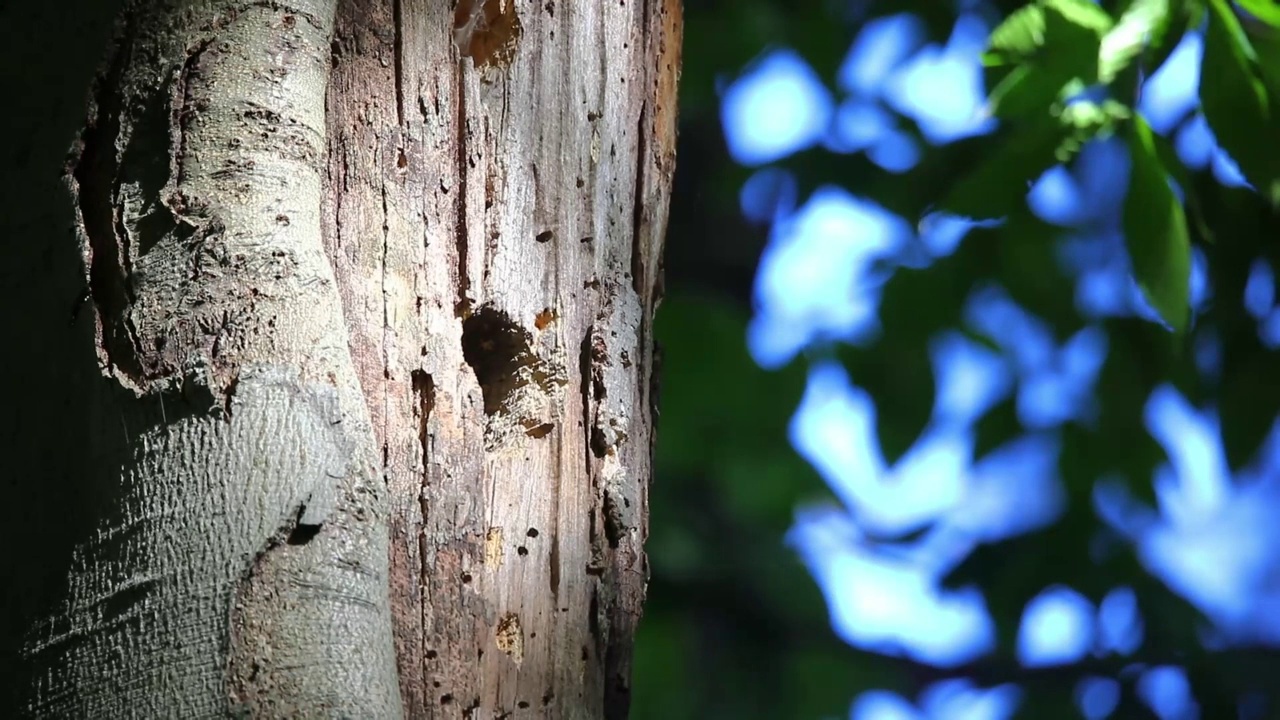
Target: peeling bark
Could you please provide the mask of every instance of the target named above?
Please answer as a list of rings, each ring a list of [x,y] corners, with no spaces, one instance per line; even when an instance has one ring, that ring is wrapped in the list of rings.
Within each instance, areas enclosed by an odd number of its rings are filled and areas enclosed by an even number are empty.
[[[0,469],[67,483],[66,503],[33,487],[0,488],[12,532],[45,538],[44,561],[9,560],[33,593],[1,635],[0,669],[19,679],[13,708],[31,716],[626,717],[629,702],[631,644],[648,574],[644,551],[654,418],[652,316],[661,295],[661,253],[673,162],[680,29],[678,0],[587,3],[474,0],[127,0],[65,172],[75,227],[62,246],[78,239],[82,275],[58,269],[56,284],[14,283],[14,296],[67,296],[71,327],[51,340],[48,377],[63,377],[74,440],[85,454],[39,467],[40,445],[56,446],[51,424],[25,429],[18,415],[38,416],[37,396],[19,398],[0,431],[34,448]],[[48,314],[9,323],[10,337],[49,335]],[[42,529],[59,511],[80,523],[64,539]],[[57,237],[56,216],[30,215],[30,226]],[[6,235],[26,228],[4,219]]]

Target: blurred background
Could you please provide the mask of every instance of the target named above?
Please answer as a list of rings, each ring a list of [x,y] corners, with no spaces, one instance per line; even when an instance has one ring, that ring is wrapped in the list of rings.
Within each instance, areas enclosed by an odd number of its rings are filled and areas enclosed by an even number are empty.
[[[1274,285],[1280,227],[1264,179],[1276,179],[1280,121],[1249,125],[1236,86],[1274,103],[1280,62],[1269,65],[1280,24],[1265,2],[906,0],[687,0],[679,157],[667,250],[667,297],[657,317],[663,356],[657,473],[652,490],[650,598],[636,647],[634,718],[844,718],[874,720],[1049,718],[1280,718],[1280,426],[1280,321]],[[1091,79],[1020,106],[1006,81],[1011,71],[1053,69],[1069,33],[1094,21],[1085,5],[1121,20],[1098,30],[1102,48],[1129,64],[1109,75],[1093,41]],[[1003,78],[982,56],[996,27],[1010,28],[1006,50],[1031,37],[1029,60],[1005,63]],[[1026,140],[1040,110],[1073,130],[1045,148]],[[1237,70],[1257,82],[1232,85]]]

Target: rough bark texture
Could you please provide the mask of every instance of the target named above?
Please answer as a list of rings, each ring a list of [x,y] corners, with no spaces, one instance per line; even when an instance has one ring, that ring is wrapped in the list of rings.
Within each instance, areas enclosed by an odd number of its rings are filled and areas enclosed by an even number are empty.
[[[56,50],[70,81],[5,74],[3,89],[23,102],[4,128],[34,138],[3,169],[13,188],[0,219],[0,302],[31,307],[0,319],[18,351],[0,354],[8,384],[0,398],[0,439],[14,448],[0,458],[0,528],[32,552],[3,554],[7,616],[0,632],[1,707],[40,717],[297,717],[623,717],[629,700],[631,641],[643,598],[652,430],[652,314],[661,293],[660,256],[673,163],[679,0],[528,2],[509,0],[128,0],[93,88],[87,122],[75,103],[113,5],[87,2],[77,28],[36,4],[1,9],[7,52],[35,69],[50,61],[38,38],[86,43]],[[52,182],[78,112],[82,126],[59,187]]]
[[[453,8],[426,0],[351,0],[339,6],[329,100],[330,158],[326,241],[342,290],[353,352],[381,447],[392,504],[392,595],[402,695],[409,716],[622,717],[629,701],[631,639],[640,611],[647,571],[643,551],[651,454],[650,321],[660,290],[659,260],[673,159],[679,10],[676,2],[566,3],[463,2]]]

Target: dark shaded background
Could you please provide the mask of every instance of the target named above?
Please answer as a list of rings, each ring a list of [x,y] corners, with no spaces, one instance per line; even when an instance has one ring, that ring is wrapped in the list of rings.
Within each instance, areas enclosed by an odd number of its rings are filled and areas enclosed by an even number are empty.
[[[1197,328],[1222,339],[1220,375],[1206,380],[1196,370],[1192,337],[1176,337],[1147,320],[1123,316],[1104,320],[1111,348],[1096,386],[1103,403],[1095,425],[1063,429],[1063,471],[1071,504],[1060,522],[1049,529],[979,549],[952,580],[980,582],[997,625],[1001,651],[988,660],[951,672],[854,649],[835,636],[819,589],[783,538],[799,505],[832,497],[823,480],[788,444],[787,426],[805,387],[806,359],[798,359],[775,371],[761,370],[746,352],[745,333],[752,311],[752,280],[770,229],[744,220],[737,193],[752,172],[731,161],[721,129],[717,92],[771,47],[793,47],[830,84],[860,25],[883,13],[912,12],[924,20],[930,39],[944,42],[956,17],[954,4],[934,1],[873,2],[687,0],[678,168],[667,247],[667,300],[659,312],[658,333],[665,350],[657,473],[653,487],[650,597],[637,646],[634,718],[848,718],[851,699],[868,688],[890,689],[910,697],[943,676],[967,676],[986,686],[1017,680],[1026,692],[1020,717],[1080,717],[1074,705],[1079,680],[1092,675],[1134,677],[1137,668],[1174,663],[1188,670],[1204,718],[1280,717],[1280,709],[1242,697],[1280,674],[1276,653],[1262,644],[1208,651],[1196,639],[1204,620],[1193,607],[1144,572],[1132,553],[1090,554],[1101,527],[1089,500],[1098,476],[1117,469],[1133,496],[1152,502],[1151,476],[1165,454],[1142,425],[1142,406],[1157,385],[1172,381],[1193,402],[1221,410],[1224,453],[1234,469],[1251,460],[1280,410],[1280,357],[1259,342],[1239,299],[1254,258],[1276,259],[1277,217],[1249,192],[1223,187],[1205,172],[1193,174],[1187,189],[1198,197],[1200,218],[1224,243],[1197,229],[1193,239],[1209,258],[1209,276],[1220,298],[1201,314]],[[1016,301],[1035,310],[1061,339],[1086,327],[1051,242],[1061,230],[1025,212],[1003,228],[975,231],[956,254],[927,269],[899,272],[886,287],[882,318],[888,329],[876,348],[829,348],[884,409],[879,432],[887,459],[900,457],[925,426],[934,395],[925,348],[933,333],[960,323],[960,302],[979,280],[997,278]],[[1018,621],[1029,600],[1054,583],[1066,583],[1097,604],[1117,584],[1136,588],[1148,629],[1141,649],[1129,658],[1097,658],[1069,668],[1026,669],[1013,658]],[[861,156],[804,150],[777,164],[794,172],[801,198],[817,186],[832,182],[911,218],[990,152],[997,137],[929,148],[920,167],[906,174],[887,173]],[[978,424],[979,449],[990,449],[1018,431],[1015,407],[1005,401]],[[1157,717],[1126,690],[1115,717]],[[995,21],[1024,4],[1005,0],[982,10]]]

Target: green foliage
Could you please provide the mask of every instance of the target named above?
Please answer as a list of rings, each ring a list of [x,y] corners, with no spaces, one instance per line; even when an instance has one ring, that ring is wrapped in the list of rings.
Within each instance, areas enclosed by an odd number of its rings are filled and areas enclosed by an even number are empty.
[[[1125,229],[1137,281],[1150,303],[1176,332],[1186,324],[1190,259],[1190,238],[1182,205],[1169,189],[1169,177],[1186,178],[1180,162],[1121,98],[1090,102],[1081,98],[1088,88],[1102,83],[1123,99],[1128,85],[1136,81],[1133,64],[1148,54],[1167,56],[1169,29],[1177,19],[1198,16],[1193,2],[1176,5],[1170,0],[1131,0],[1114,23],[1104,9],[1086,0],[1040,0],[1015,12],[992,31],[984,61],[995,84],[990,93],[991,112],[1010,122],[1010,128],[982,165],[963,176],[941,202],[939,208],[966,217],[985,219],[1005,217],[1020,210],[1029,183],[1055,164],[1068,162],[1084,144],[1122,131],[1127,139],[1134,168],[1125,209]],[[1235,157],[1250,156],[1241,165],[1257,187],[1268,187],[1276,177],[1280,152],[1247,152],[1244,143],[1258,144],[1270,125],[1265,87],[1247,68],[1248,45],[1232,12],[1213,0],[1205,63],[1206,73],[1226,64],[1222,81],[1201,83],[1208,119],[1216,127],[1230,125],[1224,146]],[[1248,106],[1242,115],[1230,110],[1241,103]]]
[[[1159,46],[1174,16],[1171,0],[1133,0],[1115,22],[1106,11],[1088,0],[1041,0],[1012,14],[992,32],[983,63],[989,68],[1007,68],[1011,72],[1032,72],[1037,78],[1037,89],[1050,97],[1058,97],[1063,89],[1074,84],[1086,86],[1098,83],[1110,83],[1123,73],[1147,48]],[[997,83],[992,93],[993,100],[1004,95]]]
[[[1133,0],[1120,16],[1116,24],[1103,38],[1099,48],[1099,81],[1107,83],[1116,79],[1150,47],[1159,47],[1174,17],[1172,10],[1173,0]]]
[[[1280,30],[1270,29],[1264,33],[1250,33],[1250,41],[1258,57],[1258,68],[1269,95],[1272,99],[1280,97]]]
[[[1236,0],[1237,5],[1248,14],[1272,28],[1280,29],[1280,5],[1273,0]]]
[[[1003,218],[1023,208],[1030,183],[1056,164],[1069,162],[1086,142],[1111,135],[1132,114],[1127,107],[1114,101],[1099,103],[1077,100],[1027,118],[1006,132],[1002,141],[995,144],[986,160],[975,169],[960,178],[939,205],[939,209],[964,217],[982,220]],[[1027,87],[1033,86],[1037,79],[1028,77]],[[1026,89],[1027,96],[1034,94],[1034,90]]]
[[[989,112],[1001,121],[999,132],[926,150],[918,166],[904,173],[888,173],[861,156],[810,149],[777,164],[795,175],[801,199],[817,186],[836,183],[910,219],[938,209],[1002,223],[973,230],[955,252],[924,267],[898,268],[882,290],[882,333],[871,345],[810,347],[806,360],[838,360],[876,402],[881,449],[891,463],[910,447],[928,422],[935,391],[927,348],[940,332],[959,329],[978,341],[992,341],[963,324],[963,303],[976,287],[994,282],[1043,321],[1059,345],[1088,325],[1102,326],[1109,341],[1089,421],[1062,427],[1059,470],[1069,503],[1061,521],[1041,531],[979,547],[946,582],[981,586],[999,631],[997,652],[956,672],[989,687],[1014,677],[1026,692],[1020,718],[1074,717],[1073,682],[1087,674],[1118,674],[1124,664],[1175,662],[1187,668],[1203,717],[1236,717],[1236,697],[1246,689],[1268,689],[1280,667],[1271,659],[1205,650],[1197,633],[1204,620],[1193,607],[1145,571],[1127,542],[1102,530],[1092,502],[1101,477],[1152,505],[1154,468],[1167,458],[1142,421],[1145,402],[1155,387],[1171,382],[1195,404],[1219,409],[1227,458],[1234,469],[1250,462],[1280,410],[1280,353],[1264,348],[1241,300],[1250,266],[1261,255],[1280,268],[1280,222],[1273,208],[1279,170],[1280,29],[1274,3],[1215,0],[1009,0],[984,56]],[[747,311],[722,297],[686,288],[668,300],[659,316],[658,335],[666,350],[649,549],[654,579],[637,647],[636,718],[846,718],[850,697],[871,687],[912,695],[947,672],[854,650],[832,636],[824,600],[792,552],[780,542],[799,505],[832,500],[820,478],[788,445],[788,422],[804,389],[805,361],[772,373],[759,370],[744,352]],[[1121,222],[1136,281],[1165,324],[1130,317],[1086,320],[1077,308],[1074,282],[1058,262],[1064,230],[1036,217],[1025,207],[1028,185],[1057,163],[1069,162],[1092,140],[1123,143],[1131,163]],[[684,108],[684,138],[697,137],[694,158],[706,159],[717,135],[696,123],[714,121],[714,83],[775,42],[793,46],[831,83],[853,31],[835,2],[688,0]],[[1033,672],[1018,666],[1014,649],[1017,625],[1026,602],[1050,585],[1066,583],[1096,602],[1118,585],[1135,589],[1148,631],[1135,656],[1090,659],[1082,665]],[[1170,144],[1135,111],[1140,80],[1161,64],[1187,32],[1208,25],[1200,96],[1212,130],[1258,192],[1219,185],[1209,174],[1185,168]],[[677,199],[713,219],[737,212],[737,190],[748,171],[726,164],[701,171],[718,182]],[[989,410],[976,427],[979,459],[1024,431],[1013,398]],[[953,4],[906,0],[876,3],[877,13],[916,12],[924,19],[931,43],[947,39]],[[1209,257],[1213,300],[1190,317],[1188,284],[1193,248]],[[669,246],[760,243],[759,235],[672,235]],[[1196,351],[1207,336],[1221,339],[1220,372],[1211,378],[1198,369]],[[1127,680],[1117,717],[1147,714]],[[900,117],[900,131],[917,132],[909,120]]]
[[[1087,0],[1041,0],[1014,13],[992,32],[988,49],[983,58],[988,83],[993,89],[990,96],[991,113],[1003,119],[1025,119],[1028,115],[1041,113],[1061,99],[1067,87],[1095,82],[1099,71],[1099,51],[1103,36],[1111,28],[1111,19],[1105,12]]]
[[[1066,129],[1053,118],[1037,118],[1035,122],[1008,132],[1007,140],[994,149],[994,154],[956,184],[941,203],[940,209],[965,217],[983,220],[1000,218],[1008,215],[1022,206],[1028,184],[1055,163],[1058,150],[1065,142]]]
[[[1029,183],[1055,164],[1068,162],[1085,142],[1114,134],[1133,114],[1125,103],[1110,99],[1099,102],[1083,101],[1082,94],[1093,85],[1115,81],[1150,47],[1160,47],[1174,16],[1169,0],[1134,0],[1115,23],[1103,9],[1088,0],[1040,0],[1013,13],[993,31],[983,58],[990,90],[989,107],[991,114],[1009,122],[1008,136],[995,144],[992,154],[983,164],[962,178],[940,204],[940,208],[967,217],[985,219],[1004,217],[1021,207]]]
[[[1099,54],[1102,38],[1111,28],[1113,21],[1105,12],[1088,0],[1043,0],[1045,15],[1045,43],[1036,59],[1042,61],[1045,66],[1068,78],[1078,78],[1089,84],[1098,77],[1099,65]]]
[[[1201,89],[1200,96],[1206,118],[1222,146],[1234,159],[1249,182],[1275,204],[1280,204],[1280,154],[1276,142],[1276,114],[1279,109],[1274,95],[1259,75],[1256,54],[1233,10],[1225,0],[1208,0],[1209,18],[1206,34]]]
[[[1123,226],[1134,274],[1143,292],[1154,307],[1176,332],[1183,332],[1187,322],[1191,257],[1190,239],[1182,206],[1169,187],[1164,164],[1155,144],[1153,131],[1140,116],[1134,116],[1127,139],[1131,164],[1130,188],[1124,207]]]

